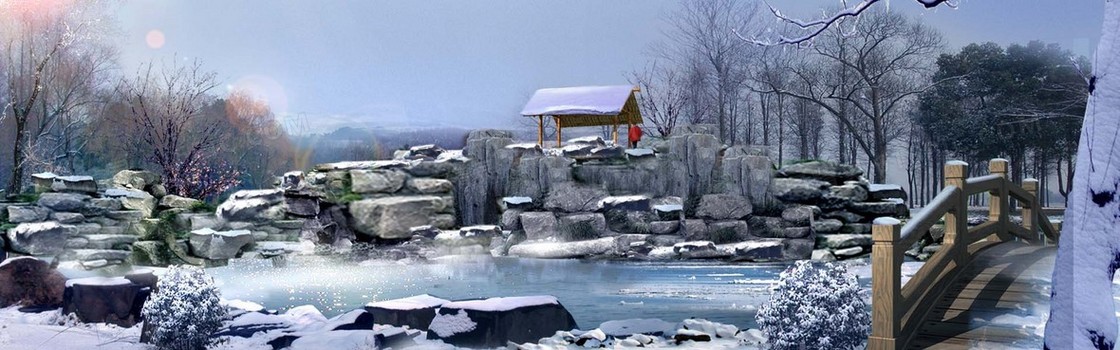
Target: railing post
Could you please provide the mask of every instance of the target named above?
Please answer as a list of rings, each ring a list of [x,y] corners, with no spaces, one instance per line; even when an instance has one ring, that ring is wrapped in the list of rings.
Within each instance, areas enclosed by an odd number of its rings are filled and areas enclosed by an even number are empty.
[[[1041,207],[1038,197],[1038,179],[1031,179],[1024,179],[1022,183],[1022,188],[1030,194],[1031,199],[1021,204],[1022,226],[1028,230],[1032,236],[1038,236],[1038,223],[1035,217],[1036,213],[1041,212]],[[1045,243],[1045,239],[1039,239],[1039,241]]]
[[[963,235],[967,233],[967,200],[965,182],[968,172],[968,163],[961,161],[947,161],[944,167],[945,186],[955,186],[960,190],[959,195],[953,209],[949,210],[944,217],[945,232],[942,245],[943,247],[956,250],[955,242]],[[954,261],[956,254],[954,252]],[[963,240],[967,243],[967,239]]]
[[[1007,233],[1009,226],[1009,217],[1010,203],[1007,186],[1009,186],[1008,177],[1008,160],[1000,158],[996,158],[989,161],[989,172],[1004,179],[996,191],[989,192],[989,215],[988,220],[991,222],[999,222],[1000,227],[995,233],[986,238],[993,241],[1004,241],[1011,238]]]
[[[872,229],[873,246],[871,259],[872,263],[872,333],[868,340],[868,349],[876,350],[899,349],[903,344],[904,340],[898,339],[901,332],[901,326],[900,321],[903,311],[900,307],[901,291],[901,264],[903,260],[902,247],[896,247],[896,243],[899,239],[901,234],[901,224],[895,219],[887,220],[877,219]]]

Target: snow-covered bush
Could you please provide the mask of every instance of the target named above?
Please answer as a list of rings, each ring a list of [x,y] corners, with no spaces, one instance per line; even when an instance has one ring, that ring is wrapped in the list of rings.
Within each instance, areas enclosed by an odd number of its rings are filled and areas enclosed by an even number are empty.
[[[142,312],[144,318],[152,327],[151,342],[161,349],[188,350],[205,349],[211,342],[211,335],[219,329],[226,314],[226,310],[220,303],[220,294],[211,277],[207,275],[203,269],[192,266],[171,266],[158,282],[157,290],[144,305]]]
[[[861,345],[870,333],[870,316],[856,276],[847,272],[845,267],[837,263],[823,263],[803,260],[781,273],[777,287],[769,302],[760,307],[755,319],[769,340],[772,349],[850,349]]]

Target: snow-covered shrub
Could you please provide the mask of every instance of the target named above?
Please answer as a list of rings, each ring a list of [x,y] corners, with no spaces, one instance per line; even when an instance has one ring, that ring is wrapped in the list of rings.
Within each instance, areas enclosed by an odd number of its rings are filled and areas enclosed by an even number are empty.
[[[144,305],[142,312],[144,318],[152,327],[151,342],[161,349],[188,350],[205,349],[211,342],[211,335],[219,329],[226,314],[226,310],[220,303],[220,294],[211,277],[201,268],[192,266],[171,266],[158,282],[156,291]]]
[[[771,296],[769,302],[760,307],[755,319],[768,339],[772,349],[850,349],[861,345],[870,333],[870,316],[856,276],[847,272],[843,265],[836,263],[824,263],[802,260],[781,273],[777,288]]]

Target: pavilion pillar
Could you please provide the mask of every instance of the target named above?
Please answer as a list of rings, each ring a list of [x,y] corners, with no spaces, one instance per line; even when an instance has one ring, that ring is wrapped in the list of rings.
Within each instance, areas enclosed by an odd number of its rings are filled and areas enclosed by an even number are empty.
[[[557,116],[553,116],[555,122],[556,128],[556,138],[557,142],[556,147],[558,148],[562,146],[562,123],[561,119]]]
[[[543,115],[538,115],[538,145],[542,147],[543,147]]]

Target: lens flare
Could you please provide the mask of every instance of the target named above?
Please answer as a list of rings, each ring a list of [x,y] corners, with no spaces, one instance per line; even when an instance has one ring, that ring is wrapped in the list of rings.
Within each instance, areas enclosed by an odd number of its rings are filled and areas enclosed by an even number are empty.
[[[162,31],[153,29],[146,34],[145,40],[148,47],[154,49],[158,49],[164,46],[165,42],[165,37]]]

